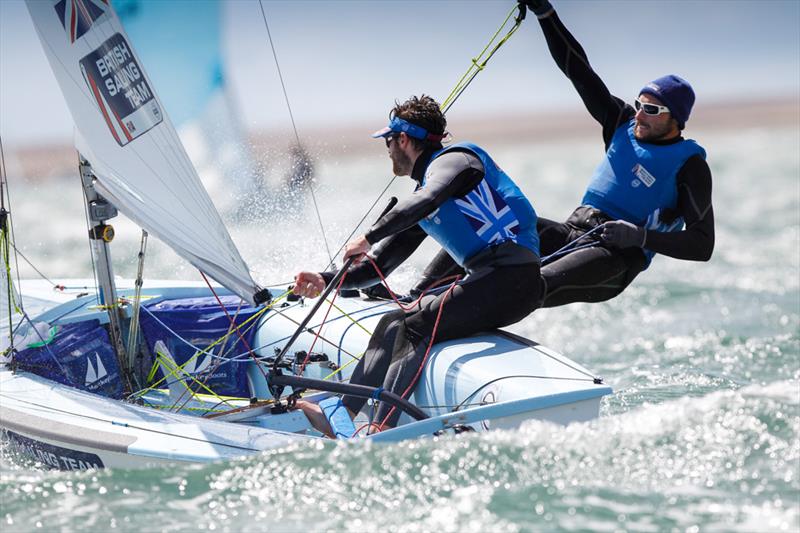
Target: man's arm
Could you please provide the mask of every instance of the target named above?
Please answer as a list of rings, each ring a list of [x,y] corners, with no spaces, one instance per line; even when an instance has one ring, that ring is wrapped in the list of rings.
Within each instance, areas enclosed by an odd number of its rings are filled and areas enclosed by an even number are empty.
[[[683,217],[686,226],[683,231],[670,233],[664,232],[646,231],[645,248],[678,259],[701,261],[708,261],[712,256],[715,240],[714,219],[712,201],[712,177],[707,163],[701,156],[695,155],[688,159],[677,175],[678,198],[677,215]]]
[[[471,152],[453,151],[436,158],[428,168],[425,186],[418,189],[407,199],[402,201],[376,223],[365,235],[368,242],[373,244],[389,236],[411,227],[434,211],[448,199],[454,196],[461,196],[476,186],[484,178],[484,169],[479,159]]]
[[[369,254],[372,258],[383,276],[387,277],[415,251],[427,236],[420,226],[416,225],[401,232],[384,239],[372,248]],[[364,258],[349,269],[341,287],[345,289],[370,287],[382,281],[375,268],[368,259]],[[325,286],[335,277],[337,270],[320,273]]]
[[[562,23],[554,10],[550,9],[539,20],[552,57],[559,68],[573,84],[589,112],[602,125],[604,142],[607,146],[617,128],[631,119],[635,114],[634,109],[622,100],[612,95],[600,77],[593,71],[583,48]]]
[[[421,227],[416,225],[401,232],[386,238],[371,249],[370,253],[381,274],[386,277],[415,251],[427,235]],[[335,277],[338,269],[325,272],[318,272],[304,271],[296,274],[293,292],[298,295],[306,297],[316,298]],[[381,279],[375,267],[368,258],[364,257],[355,264],[351,266],[341,285],[343,289],[363,288],[370,287],[379,283]]]

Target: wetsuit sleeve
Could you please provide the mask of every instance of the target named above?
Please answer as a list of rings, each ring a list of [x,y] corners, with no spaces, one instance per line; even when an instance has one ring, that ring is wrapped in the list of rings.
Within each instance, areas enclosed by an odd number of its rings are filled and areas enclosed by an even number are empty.
[[[549,15],[539,20],[550,52],[558,67],[572,83],[592,117],[601,124],[604,142],[607,148],[616,128],[627,122],[635,115],[634,109],[622,100],[612,95],[600,77],[594,72],[582,47],[560,20],[554,11]]]
[[[454,151],[446,153],[432,161],[426,172],[425,185],[420,187],[407,199],[399,203],[373,226],[365,235],[368,242],[373,244],[389,236],[412,227],[435,210],[450,197],[465,195],[484,178],[484,169],[478,157],[468,152]]]
[[[414,252],[427,236],[420,226],[415,225],[410,228],[393,235],[381,241],[371,249],[369,254],[374,260],[378,268],[384,277],[388,276]],[[341,288],[363,288],[372,286],[381,281],[380,277],[371,262],[365,258],[355,265],[351,267],[343,283]],[[332,280],[337,271],[330,271],[321,273],[327,285]]]
[[[707,163],[700,155],[694,155],[687,160],[677,175],[678,203],[674,216],[682,216],[685,223],[684,231],[668,233],[650,230],[646,233],[645,248],[677,259],[701,261],[708,261],[712,255],[715,241],[714,220],[712,201],[712,177]]]

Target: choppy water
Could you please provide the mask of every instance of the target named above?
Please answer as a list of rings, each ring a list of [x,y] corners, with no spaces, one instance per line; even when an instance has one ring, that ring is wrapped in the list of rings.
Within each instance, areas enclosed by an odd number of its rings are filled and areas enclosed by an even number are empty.
[[[3,531],[62,530],[244,531],[249,530],[523,531],[557,530],[634,531],[800,531],[800,164],[800,131],[766,129],[696,135],[707,148],[714,178],[717,245],[712,261],[700,264],[661,258],[622,295],[612,302],[539,311],[512,329],[565,353],[605,377],[616,393],[604,401],[598,421],[564,427],[534,422],[514,431],[378,446],[332,443],[297,446],[230,463],[131,472],[115,471],[68,473],[37,470],[0,454],[0,523]],[[13,187],[18,240],[25,254],[53,276],[88,275],[79,190],[70,182]],[[321,268],[327,259],[308,205],[266,201],[248,205],[250,221],[234,223],[232,232],[260,282],[283,282],[299,267]],[[488,146],[499,163],[523,185],[543,217],[562,219],[572,210],[601,151],[597,139],[572,145]],[[318,164],[318,196],[332,248],[336,248],[384,184],[388,165],[381,155]],[[155,245],[147,267],[153,277],[193,276],[166,251]],[[66,206],[38,226],[26,222],[52,198],[74,194],[77,208],[72,232]],[[138,235],[119,223],[119,234],[118,273],[131,277]],[[409,285],[431,252],[428,247],[392,278],[399,289]],[[401,194],[409,184],[398,183],[392,188]]]

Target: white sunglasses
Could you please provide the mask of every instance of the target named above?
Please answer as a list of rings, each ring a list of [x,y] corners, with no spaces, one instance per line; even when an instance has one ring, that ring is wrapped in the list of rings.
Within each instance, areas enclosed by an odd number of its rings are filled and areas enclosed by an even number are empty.
[[[636,111],[643,110],[645,114],[654,116],[670,112],[669,108],[665,106],[642,102],[637,98],[635,101],[635,107]]]

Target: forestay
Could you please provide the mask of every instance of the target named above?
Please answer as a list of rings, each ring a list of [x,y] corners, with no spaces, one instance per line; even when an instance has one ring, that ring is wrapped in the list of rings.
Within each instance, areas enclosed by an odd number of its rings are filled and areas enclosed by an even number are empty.
[[[258,289],[189,159],[115,13],[106,0],[25,0],[50,64],[71,112],[76,128],[76,147],[91,164],[97,178],[96,189],[127,216],[149,232],[157,236],[193,265],[250,302]]]

